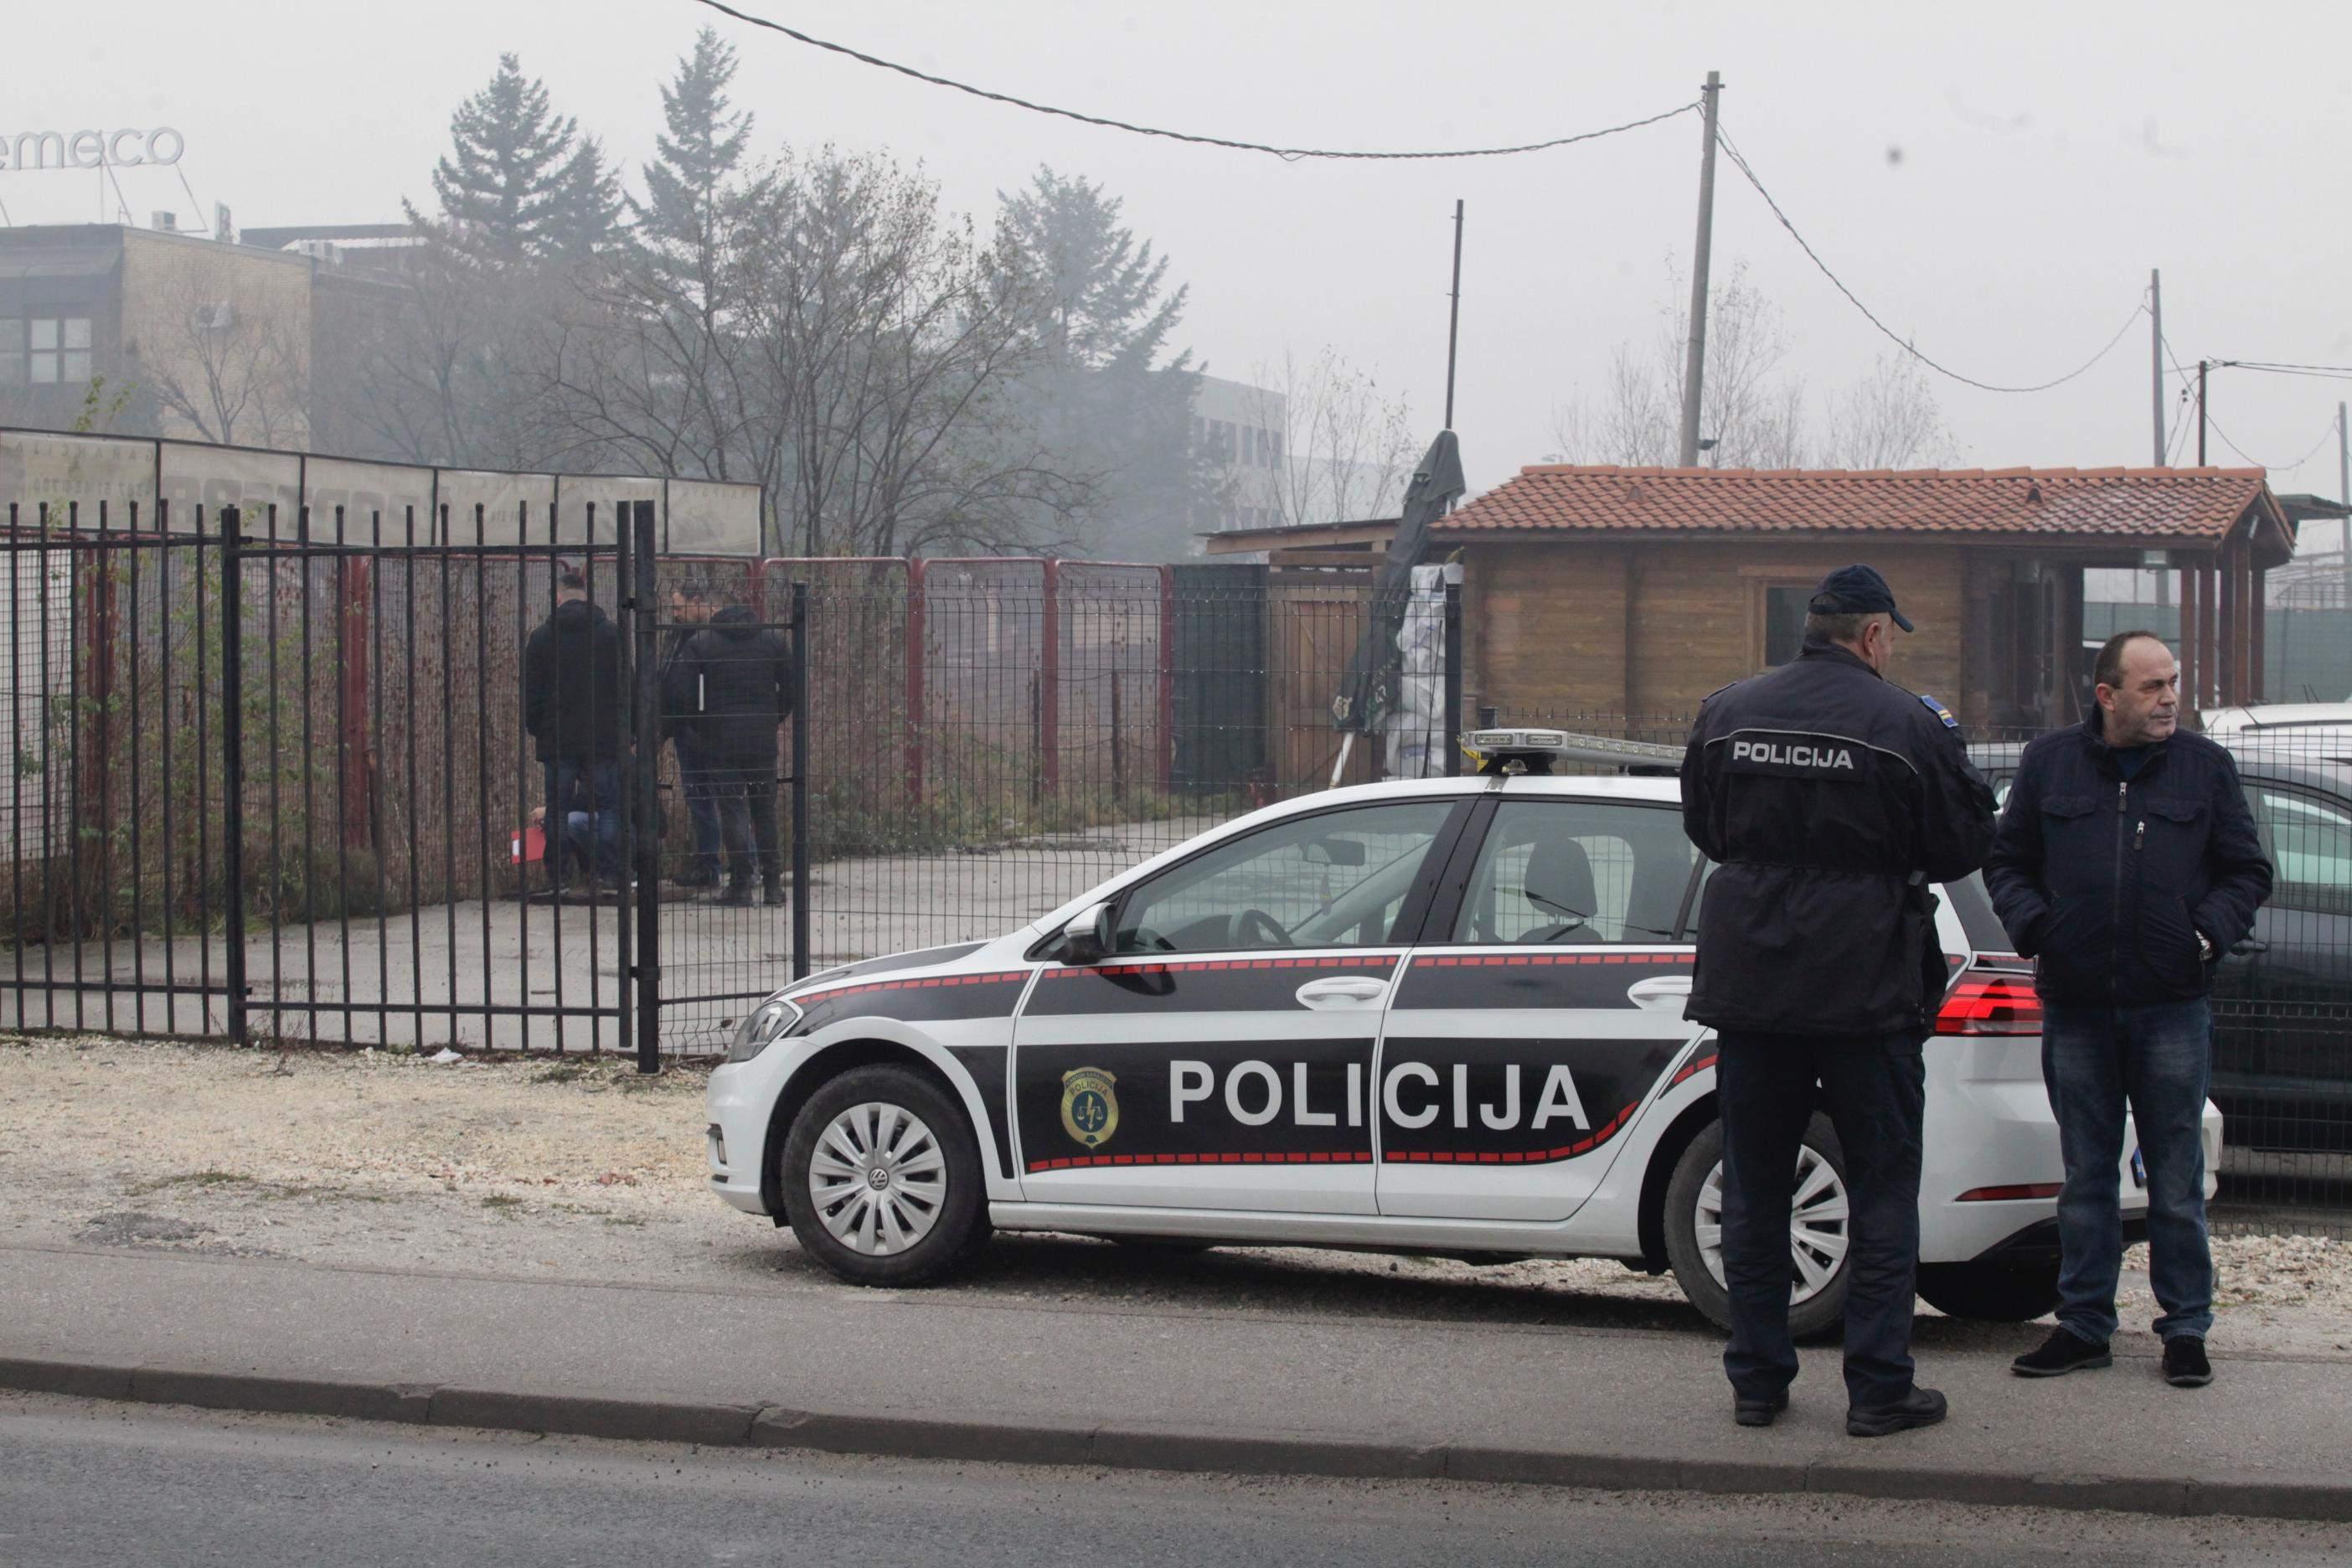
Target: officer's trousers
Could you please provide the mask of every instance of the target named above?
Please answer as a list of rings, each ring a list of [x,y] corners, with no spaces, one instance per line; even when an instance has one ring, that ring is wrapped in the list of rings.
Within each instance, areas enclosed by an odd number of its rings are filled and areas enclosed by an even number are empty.
[[[1910,1347],[1918,1245],[1918,1196],[1925,1090],[1921,1037],[1916,1031],[1895,1037],[1821,1037],[1728,1033],[1719,1037],[1717,1079],[1724,1138],[1724,1262],[1733,1327],[1724,1365],[1737,1394],[1767,1398],[1785,1389],[1799,1370],[1788,1325],[1792,1268],[1790,1224],[1797,1163],[1805,1129],[1817,1108],[1828,1111],[1841,1145],[1849,1199],[1844,1374],[1851,1405],[1872,1407],[1902,1400],[1914,1385]]]

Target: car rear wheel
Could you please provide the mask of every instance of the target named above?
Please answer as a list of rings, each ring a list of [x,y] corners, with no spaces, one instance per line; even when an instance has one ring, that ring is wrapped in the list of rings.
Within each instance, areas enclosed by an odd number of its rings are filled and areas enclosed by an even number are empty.
[[[1817,1114],[1811,1121],[1800,1150],[1790,1221],[1790,1333],[1799,1340],[1820,1339],[1841,1326],[1849,1281],[1850,1202],[1841,1151],[1829,1119]],[[1721,1124],[1716,1121],[1701,1131],[1679,1158],[1664,1195],[1664,1230],[1668,1260],[1685,1296],[1710,1321],[1727,1330],[1731,1322],[1722,1256],[1723,1186]]]
[[[779,1158],[787,1216],[802,1246],[834,1273],[853,1284],[909,1287],[936,1279],[967,1260],[989,1233],[978,1148],[964,1112],[941,1088],[919,1073],[898,1067],[877,1066],[854,1069],[819,1087],[795,1116]]]
[[[2004,1322],[2028,1322],[2053,1310],[2060,1301],[2057,1263],[2012,1269],[1984,1263],[1922,1264],[1917,1269],[1917,1294],[1940,1311],[1951,1317]]]

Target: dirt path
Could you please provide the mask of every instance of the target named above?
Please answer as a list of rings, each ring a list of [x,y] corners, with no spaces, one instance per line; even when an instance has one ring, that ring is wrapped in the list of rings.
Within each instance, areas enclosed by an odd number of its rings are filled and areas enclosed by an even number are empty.
[[[686,1069],[646,1079],[612,1058],[467,1061],[448,1066],[383,1052],[242,1051],[225,1047],[56,1038],[0,1042],[0,1245],[158,1247],[364,1267],[613,1279],[776,1293],[845,1289],[802,1256],[790,1234],[723,1206],[705,1192],[701,1074]],[[1121,1300],[1171,1310],[1633,1327],[1706,1333],[1675,1286],[1603,1261],[1530,1262],[1494,1267],[1298,1249],[1232,1248],[1176,1259],[1076,1238],[1002,1237],[961,1289],[1002,1298]],[[2352,1357],[2352,1247],[2318,1237],[2221,1239],[2219,1349]],[[2032,1331],[1947,1322],[1925,1314],[1920,1345],[1995,1349]],[[2154,1315],[2142,1274],[2126,1274],[2126,1327]]]

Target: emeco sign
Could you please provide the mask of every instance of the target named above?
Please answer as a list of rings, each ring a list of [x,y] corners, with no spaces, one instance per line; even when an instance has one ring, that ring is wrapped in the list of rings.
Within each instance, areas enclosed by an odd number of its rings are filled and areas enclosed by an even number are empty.
[[[128,129],[113,131],[81,130],[69,133],[52,131],[18,132],[12,137],[0,132],[0,170],[87,169],[177,163],[184,153],[184,137],[173,128],[159,127],[149,130]]]

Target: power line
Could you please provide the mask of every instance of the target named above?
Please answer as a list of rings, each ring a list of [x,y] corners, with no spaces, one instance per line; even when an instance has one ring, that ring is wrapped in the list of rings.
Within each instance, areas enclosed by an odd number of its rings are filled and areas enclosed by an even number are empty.
[[[2146,292],[2120,328],[2102,349],[2074,370],[2048,382],[2027,385],[2004,385],[1979,381],[1948,368],[1920,351],[1885,324],[1827,265],[1800,232],[1759,179],[1749,163],[1718,127],[1718,142],[1775,216],[1823,276],[1885,336],[1925,366],[1954,381],[1983,391],[2015,394],[2036,393],[2058,387],[2085,374],[2110,354],[2146,311]]]
[[[1696,100],[1653,115],[1612,127],[1517,145],[1430,151],[1370,151],[1291,148],[1142,125],[1040,103],[936,75],[812,36],[779,23],[735,9],[719,0],[696,0],[702,5],[745,24],[772,31],[803,44],[927,83],[1023,110],[1130,133],[1231,150],[1268,153],[1293,162],[1309,159],[1391,161],[1495,157],[1546,151],[1646,127],[1699,109]]]

